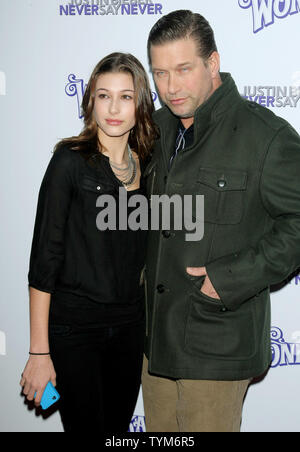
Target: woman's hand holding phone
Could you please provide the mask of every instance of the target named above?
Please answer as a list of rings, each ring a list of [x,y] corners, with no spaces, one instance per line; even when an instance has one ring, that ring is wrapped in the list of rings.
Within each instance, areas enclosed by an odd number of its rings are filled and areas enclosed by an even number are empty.
[[[33,401],[34,399],[35,406],[39,406],[45,389],[48,383],[51,382],[55,388],[56,384],[56,375],[54,367],[50,355],[42,356],[31,356],[28,360],[21,378],[20,384],[23,388],[23,393],[27,398],[28,401]]]

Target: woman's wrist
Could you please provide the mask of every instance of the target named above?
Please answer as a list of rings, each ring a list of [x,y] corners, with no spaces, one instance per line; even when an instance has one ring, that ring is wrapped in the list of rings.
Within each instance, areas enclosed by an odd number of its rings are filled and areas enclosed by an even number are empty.
[[[46,341],[38,341],[30,342],[29,353],[31,355],[45,355],[50,354],[50,349],[49,342],[45,340]]]

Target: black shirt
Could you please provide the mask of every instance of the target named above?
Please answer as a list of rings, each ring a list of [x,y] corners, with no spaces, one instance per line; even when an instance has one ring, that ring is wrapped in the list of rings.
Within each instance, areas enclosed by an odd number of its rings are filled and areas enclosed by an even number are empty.
[[[96,206],[97,197],[105,194],[112,195],[116,201],[117,213],[119,205],[119,188],[123,186],[111,170],[108,157],[97,152],[88,158],[65,147],[56,151],[50,161],[40,188],[32,245],[28,278],[29,286],[51,294],[51,312],[60,312],[61,308],[79,308],[76,312],[72,309],[73,316],[81,321],[83,316],[78,314],[83,309],[89,319],[104,319],[103,314],[109,312],[108,307],[113,306],[116,313],[128,316],[129,310],[125,312],[123,308],[131,306],[132,312],[136,312],[134,306],[141,303],[145,291],[141,282],[141,275],[145,259],[146,231],[118,230],[99,231],[96,224],[97,214],[102,210]],[[144,194],[143,180],[141,177],[141,188],[132,192],[127,192],[128,199],[135,194]]]
[[[169,171],[178,153],[193,145],[194,139],[194,124],[193,124],[187,129],[185,129],[181,121],[180,120],[178,124],[177,137],[175,142],[174,151],[169,162]]]

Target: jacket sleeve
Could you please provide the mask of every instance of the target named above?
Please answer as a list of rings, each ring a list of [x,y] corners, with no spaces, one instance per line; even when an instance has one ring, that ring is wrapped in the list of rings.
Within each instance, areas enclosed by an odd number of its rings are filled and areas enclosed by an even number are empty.
[[[300,170],[300,137],[291,126],[288,125],[278,131],[271,143],[265,159],[261,177],[260,193],[263,204],[272,221],[272,227],[254,247],[244,249],[237,253],[223,257],[207,265],[207,272],[222,301],[229,310],[235,310],[244,302],[268,287],[283,281],[295,271],[300,265],[300,182],[299,178]]]
[[[54,293],[57,276],[64,259],[65,233],[65,228],[69,212],[73,186],[73,177],[72,170],[73,164],[72,151],[61,148],[54,153],[51,159],[43,179],[39,192],[36,216],[30,258],[28,278],[29,286],[44,292],[50,293]]]

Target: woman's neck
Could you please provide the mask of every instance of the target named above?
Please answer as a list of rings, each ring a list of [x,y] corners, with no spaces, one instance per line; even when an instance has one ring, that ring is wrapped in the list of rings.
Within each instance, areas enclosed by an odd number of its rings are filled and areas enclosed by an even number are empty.
[[[120,137],[111,137],[105,134],[100,130],[98,132],[98,138],[100,143],[102,147],[102,153],[110,158],[114,163],[121,164],[127,161],[127,149],[128,143],[129,133],[126,134]]]

